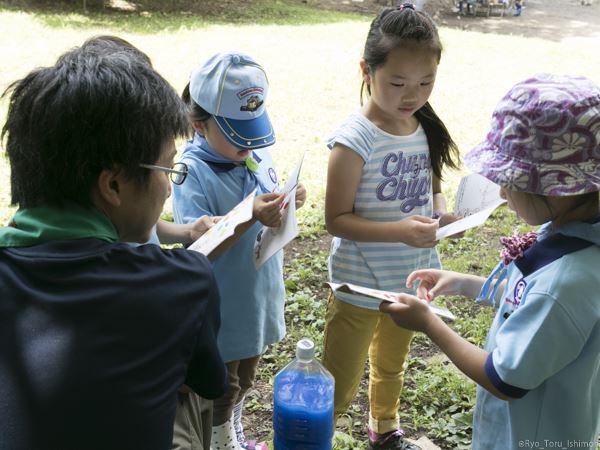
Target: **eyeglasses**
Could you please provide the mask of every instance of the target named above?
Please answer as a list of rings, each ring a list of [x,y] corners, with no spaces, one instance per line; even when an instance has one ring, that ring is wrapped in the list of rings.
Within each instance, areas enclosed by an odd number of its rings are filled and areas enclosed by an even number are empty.
[[[140,163],[139,166],[146,169],[155,170],[161,171],[169,174],[169,177],[172,182],[177,185],[181,185],[185,180],[188,174],[188,167],[184,162],[179,162],[174,164],[171,168],[156,165],[146,164]]]

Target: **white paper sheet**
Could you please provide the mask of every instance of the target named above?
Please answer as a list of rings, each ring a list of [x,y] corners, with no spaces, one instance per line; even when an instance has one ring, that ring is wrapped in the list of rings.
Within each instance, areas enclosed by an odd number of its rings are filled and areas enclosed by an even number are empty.
[[[500,197],[500,187],[479,174],[471,174],[462,178],[457,191],[454,213],[464,217],[459,220],[438,229],[436,236],[437,240],[456,234],[483,224],[495,209],[506,201]]]
[[[290,174],[283,188],[279,191],[283,193],[288,193],[299,184],[299,178],[303,162],[305,156],[305,152],[303,152],[298,164]]]
[[[291,173],[281,192],[286,194],[282,204],[283,212],[282,223],[280,227],[274,228],[265,226],[257,235],[255,240],[254,247],[255,267],[258,269],[271,257],[295,238],[299,232],[297,225],[295,201],[297,187],[299,182],[299,178],[304,156],[303,154],[298,165]]]
[[[256,237],[254,245],[255,266],[258,270],[268,259],[285,246],[298,235],[295,204],[296,186],[286,196],[283,203],[284,207],[282,222],[281,226],[277,228],[263,227]]]
[[[252,219],[253,213],[253,205],[257,190],[256,189],[237,205],[218,222],[204,234],[188,247],[188,250],[197,251],[207,256],[224,241],[233,235],[236,227]]]
[[[444,238],[464,231],[468,229],[482,225],[496,208],[506,201],[501,199],[488,206],[484,209],[438,229],[436,233],[436,239],[439,240]]]
[[[375,304],[379,304],[383,301],[394,302],[398,302],[398,294],[393,292],[373,289],[348,283],[339,284],[328,282],[327,285],[335,292],[341,291],[340,292],[360,294],[366,297],[372,298]],[[425,300],[419,299],[428,305],[432,312],[441,317],[454,321],[456,318],[453,313],[446,309],[438,306],[433,305]]]
[[[473,173],[462,178],[457,191],[455,203],[454,213],[461,216],[466,217],[482,210],[501,199],[500,194],[500,187],[481,175]]]

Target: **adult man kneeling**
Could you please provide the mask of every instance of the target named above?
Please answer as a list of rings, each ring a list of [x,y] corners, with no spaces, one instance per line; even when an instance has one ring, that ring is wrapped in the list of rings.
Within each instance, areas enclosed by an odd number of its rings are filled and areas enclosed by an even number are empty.
[[[148,449],[165,450],[171,448],[177,393],[184,383],[204,398],[217,398],[225,392],[226,370],[216,347],[216,335],[219,325],[219,298],[209,263],[203,255],[181,249],[167,251],[153,245],[134,247],[121,242],[146,242],[171,190],[169,178],[175,155],[174,138],[188,132],[187,117],[176,93],[156,71],[129,52],[98,53],[79,48],[63,54],[54,66],[35,70],[6,90],[11,94],[7,119],[2,131],[11,167],[12,202],[20,206],[10,226],[0,229],[0,449]],[[176,181],[186,177],[183,169]]]

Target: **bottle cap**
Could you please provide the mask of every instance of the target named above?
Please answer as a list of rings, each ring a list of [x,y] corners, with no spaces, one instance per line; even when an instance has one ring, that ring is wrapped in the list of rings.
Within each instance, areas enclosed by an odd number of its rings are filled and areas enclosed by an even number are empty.
[[[313,359],[315,351],[314,345],[313,341],[307,338],[303,338],[297,343],[296,350],[296,359],[303,361],[309,361]]]

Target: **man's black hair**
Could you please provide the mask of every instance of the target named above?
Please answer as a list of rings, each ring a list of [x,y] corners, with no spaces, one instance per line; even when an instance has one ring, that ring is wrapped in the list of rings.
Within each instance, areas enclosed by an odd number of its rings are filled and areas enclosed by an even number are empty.
[[[111,35],[98,35],[88,39],[82,44],[81,49],[87,52],[94,52],[102,54],[108,54],[118,52],[122,52],[129,53],[152,66],[151,58],[145,53],[126,40],[117,36]]]
[[[138,167],[140,163],[154,164],[159,158],[162,146],[170,139],[188,134],[189,128],[185,107],[172,87],[143,59],[129,51],[98,52],[81,47],[63,54],[53,66],[34,70],[24,78],[11,84],[3,95],[11,93],[7,118],[1,137],[6,139],[6,148],[11,167],[11,201],[23,208],[45,205],[60,205],[66,202],[75,202],[83,206],[91,205],[91,189],[102,170],[120,166],[130,178],[144,186],[149,176],[149,170]]]

